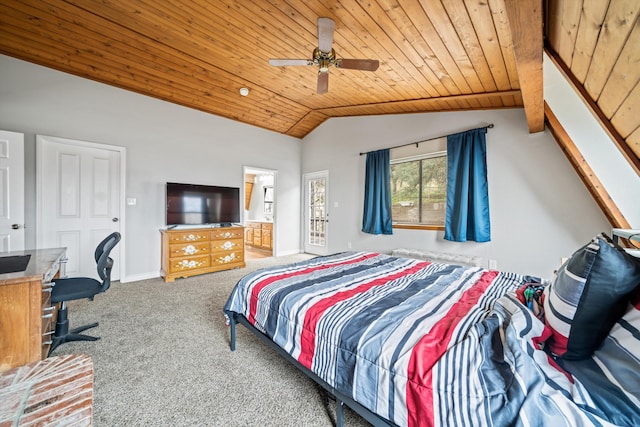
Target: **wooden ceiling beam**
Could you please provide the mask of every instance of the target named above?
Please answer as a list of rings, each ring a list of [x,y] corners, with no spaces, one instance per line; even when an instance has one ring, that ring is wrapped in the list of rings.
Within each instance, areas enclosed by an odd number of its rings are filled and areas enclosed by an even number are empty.
[[[504,0],[512,36],[514,53],[516,64],[529,131],[531,133],[539,132],[544,130],[544,103],[543,80],[543,14],[541,0]]]

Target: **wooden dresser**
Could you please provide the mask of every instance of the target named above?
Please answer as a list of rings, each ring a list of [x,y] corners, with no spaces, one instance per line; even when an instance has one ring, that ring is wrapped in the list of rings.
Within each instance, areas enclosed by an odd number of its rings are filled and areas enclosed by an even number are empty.
[[[48,354],[55,325],[55,308],[50,301],[52,287],[51,282],[54,277],[61,273],[66,252],[66,248],[58,248],[7,252],[0,254],[1,257],[31,255],[28,265],[24,271],[0,274],[0,371],[2,371],[46,358]]]
[[[245,243],[260,249],[272,250],[273,246],[273,223],[269,222],[259,222],[249,221],[246,222],[245,235]]]
[[[167,283],[178,278],[224,270],[245,267],[244,256],[243,227],[221,227],[217,228],[201,228],[166,230],[161,229],[161,275]]]

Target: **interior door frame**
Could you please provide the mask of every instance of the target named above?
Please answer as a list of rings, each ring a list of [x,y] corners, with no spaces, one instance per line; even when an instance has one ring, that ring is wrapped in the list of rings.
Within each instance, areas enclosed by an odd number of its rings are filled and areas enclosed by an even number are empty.
[[[272,247],[271,249],[273,257],[278,256],[277,247],[277,214],[278,210],[277,189],[278,171],[273,169],[244,165],[243,170],[241,192],[242,222],[243,226],[247,219],[245,216],[244,201],[246,196],[245,191],[245,175],[250,174],[261,173],[273,175],[273,197],[271,217],[272,217]]]
[[[126,210],[125,197],[126,181],[126,147],[83,141],[59,137],[40,135],[36,135],[36,247],[41,248],[43,238],[42,234],[43,232],[40,226],[43,222],[43,196],[45,187],[43,177],[44,163],[45,159],[43,157],[44,145],[48,142],[43,138],[48,138],[57,142],[79,147],[113,151],[119,152],[120,164],[120,206],[119,213],[120,231],[123,237],[119,244],[119,261],[116,265],[118,270],[117,276],[120,282],[126,282],[124,275],[126,264],[126,240],[124,236],[126,228],[126,218],[125,214]]]
[[[319,255],[329,255],[329,218],[330,214],[329,209],[329,170],[323,170],[309,173],[302,174],[302,186],[303,190],[302,205],[302,246],[303,252]],[[310,230],[308,226],[309,220],[307,210],[309,203],[309,193],[307,184],[308,180],[315,179],[318,178],[324,178],[325,182],[325,218],[326,218],[324,230],[324,245],[320,251],[314,252],[307,252],[307,241]]]

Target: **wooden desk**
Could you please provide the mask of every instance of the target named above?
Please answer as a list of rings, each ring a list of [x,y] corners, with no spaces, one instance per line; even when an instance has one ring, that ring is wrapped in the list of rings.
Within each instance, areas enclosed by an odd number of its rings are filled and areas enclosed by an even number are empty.
[[[55,313],[55,307],[51,305],[51,280],[59,273],[67,248],[56,248],[19,251],[0,253],[0,256],[32,255],[25,271],[10,273],[0,274],[0,372],[32,362],[38,361],[47,357],[55,325],[54,319]]]

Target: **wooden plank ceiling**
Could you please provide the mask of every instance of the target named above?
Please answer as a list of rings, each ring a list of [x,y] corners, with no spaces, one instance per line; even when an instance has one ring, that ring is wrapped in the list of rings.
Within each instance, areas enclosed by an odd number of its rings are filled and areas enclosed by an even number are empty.
[[[547,6],[546,26],[547,49],[557,63],[574,83],[632,166],[640,174],[640,0],[549,0]]]
[[[0,53],[203,111],[300,138],[331,117],[480,109],[525,108],[530,132],[543,130],[542,69],[542,0],[337,0],[317,1],[295,0],[99,0],[3,0],[0,4]],[[310,58],[317,45],[317,17],[330,17],[335,21],[334,48],[338,57],[379,59],[381,67],[374,72],[330,68],[329,93],[316,95],[317,67],[269,67],[268,58]],[[638,138],[637,126],[624,132],[631,138]],[[238,90],[242,87],[250,88],[249,96],[241,97]],[[601,94],[604,83],[599,80],[592,87]],[[618,121],[629,122],[621,112]],[[619,110],[611,106],[612,116]]]

